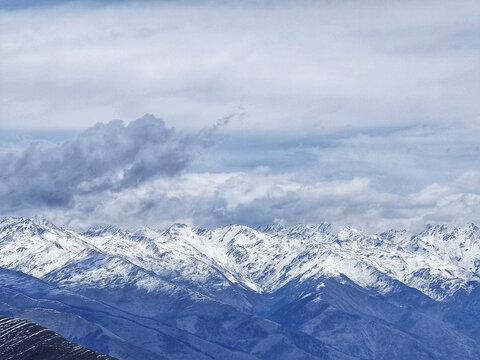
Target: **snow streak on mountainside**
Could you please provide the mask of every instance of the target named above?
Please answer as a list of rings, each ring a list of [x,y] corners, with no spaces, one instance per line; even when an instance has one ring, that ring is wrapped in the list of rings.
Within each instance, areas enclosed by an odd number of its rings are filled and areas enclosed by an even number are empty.
[[[480,359],[480,229],[472,224],[460,229],[444,225],[430,226],[417,235],[401,230],[390,230],[380,234],[367,234],[347,227],[336,231],[328,224],[295,226],[288,228],[276,225],[253,229],[237,224],[209,231],[177,224],[165,230],[145,229],[132,232],[110,227],[97,227],[81,234],[46,222],[20,218],[6,218],[0,224],[0,272],[0,313],[35,320],[81,344],[123,359],[226,359],[381,359]],[[82,325],[72,327],[72,320]]]

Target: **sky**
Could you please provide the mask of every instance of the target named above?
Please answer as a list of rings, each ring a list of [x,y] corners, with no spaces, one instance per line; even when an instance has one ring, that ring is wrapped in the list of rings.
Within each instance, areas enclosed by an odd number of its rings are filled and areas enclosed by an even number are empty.
[[[0,0],[0,216],[41,216],[61,225],[83,228],[102,223],[132,228],[166,226],[177,222],[209,228],[235,223],[256,226],[267,224],[328,223],[377,231],[397,227],[418,229],[428,224],[480,222],[480,3],[476,1],[215,1],[18,1]]]

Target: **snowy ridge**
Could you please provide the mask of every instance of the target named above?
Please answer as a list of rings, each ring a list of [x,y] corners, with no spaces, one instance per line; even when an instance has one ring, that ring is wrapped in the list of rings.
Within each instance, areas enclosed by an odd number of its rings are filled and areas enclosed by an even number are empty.
[[[450,296],[460,289],[469,289],[469,282],[480,280],[480,231],[473,223],[464,228],[450,228],[446,225],[430,226],[422,233],[410,235],[403,231],[392,230],[379,234],[364,234],[355,229],[344,228],[335,233],[327,223],[311,226],[299,225],[288,228],[277,226],[269,226],[253,229],[239,224],[213,230],[192,229],[185,225],[177,224],[165,230],[144,229],[132,233],[112,227],[97,227],[81,234],[43,222],[37,224],[32,219],[6,218],[0,225],[0,266],[42,278],[63,272],[73,264],[85,266],[69,281],[81,284],[103,280],[132,282],[149,289],[153,286],[147,279],[149,271],[153,277],[176,273],[194,282],[205,283],[219,271],[228,281],[236,283],[260,293],[276,291],[297,276],[302,278],[344,275],[362,287],[374,288],[383,293],[390,290],[382,279],[386,277],[399,281],[437,300]],[[132,269],[145,272],[136,279]]]

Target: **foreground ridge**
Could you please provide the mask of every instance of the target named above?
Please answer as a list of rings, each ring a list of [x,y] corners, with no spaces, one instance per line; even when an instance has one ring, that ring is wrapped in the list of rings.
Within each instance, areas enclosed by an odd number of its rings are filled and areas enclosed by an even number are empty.
[[[100,354],[94,351],[76,344],[67,340],[54,332],[32,322],[24,320],[0,316],[0,358],[3,360],[43,360],[47,359],[66,360],[115,360],[112,357]]]

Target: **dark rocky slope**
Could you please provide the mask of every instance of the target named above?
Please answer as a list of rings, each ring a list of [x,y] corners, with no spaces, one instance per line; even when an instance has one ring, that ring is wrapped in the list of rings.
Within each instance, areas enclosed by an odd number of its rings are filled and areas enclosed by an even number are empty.
[[[26,320],[0,316],[0,359],[5,360],[49,360],[53,359],[58,360],[115,360],[112,357],[100,354],[94,351],[76,344],[67,340],[56,333],[37,324]]]

